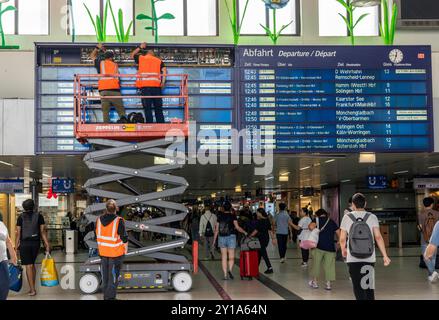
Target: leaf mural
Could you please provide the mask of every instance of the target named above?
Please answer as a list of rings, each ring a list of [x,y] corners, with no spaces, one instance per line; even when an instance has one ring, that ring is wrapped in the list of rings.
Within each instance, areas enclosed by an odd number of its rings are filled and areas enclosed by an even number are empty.
[[[15,6],[9,5],[4,8],[3,9],[3,4],[8,2],[10,0],[6,0],[8,1],[0,3],[0,30],[1,44],[0,48],[6,48],[6,42],[3,24],[2,19],[4,14],[8,12],[17,10]]]
[[[267,9],[271,10],[273,25],[273,29],[271,29],[267,26],[260,24],[261,26],[265,31],[268,37],[270,38],[274,45],[276,45],[283,31],[288,27],[295,21],[293,20],[288,23],[289,24],[283,25],[281,26],[279,30],[277,30],[277,10],[281,9],[286,7],[290,0],[279,0],[275,1],[271,0],[262,0],[265,4],[267,8]]]
[[[348,0],[337,0],[337,2],[345,8],[347,12],[347,16],[343,16],[345,15],[339,13],[339,15],[345,23],[347,28],[349,31],[349,36],[351,40],[351,44],[355,46],[355,29],[361,21],[363,21],[368,15],[369,17],[369,13],[363,14],[357,19],[355,21],[354,16],[354,15],[356,7]]]
[[[167,1],[165,0],[150,0],[151,9],[152,13],[150,17],[150,15],[142,14],[138,14],[136,17],[137,20],[141,20],[141,21],[145,20],[150,21],[151,25],[149,26],[144,27],[145,30],[150,30],[152,31],[154,35],[155,43],[158,43],[159,37],[159,21],[162,20],[171,20],[176,19],[174,15],[170,13],[166,13],[162,14],[159,18],[157,15],[156,4],[158,2]]]

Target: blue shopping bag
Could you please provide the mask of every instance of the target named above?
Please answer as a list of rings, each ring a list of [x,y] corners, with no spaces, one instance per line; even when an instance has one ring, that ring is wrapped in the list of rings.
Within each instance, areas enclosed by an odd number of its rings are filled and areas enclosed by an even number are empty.
[[[10,264],[9,267],[10,288],[10,290],[17,292],[19,292],[21,290],[22,286],[22,270],[21,266],[17,266]]]

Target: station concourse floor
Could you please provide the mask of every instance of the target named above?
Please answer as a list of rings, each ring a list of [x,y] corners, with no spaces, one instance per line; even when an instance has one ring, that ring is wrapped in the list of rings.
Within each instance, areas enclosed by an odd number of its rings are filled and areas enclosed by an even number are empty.
[[[162,291],[139,293],[118,293],[118,300],[219,300],[226,299],[241,300],[353,300],[354,298],[346,264],[342,262],[336,262],[337,281],[333,283],[333,291],[323,290],[324,282],[320,281],[320,289],[312,289],[308,287],[308,269],[301,266],[300,250],[293,243],[287,253],[287,261],[282,265],[278,258],[277,251],[272,246],[269,250],[275,274],[261,276],[259,280],[240,280],[238,266],[234,271],[235,279],[227,281],[222,280],[220,256],[217,252],[215,261],[203,259],[203,250],[200,246],[200,253],[201,267],[197,275],[193,276],[193,289],[185,294],[172,291]],[[381,258],[377,257],[376,278],[376,300],[439,300],[439,282],[431,285],[427,280],[427,270],[418,268],[420,248],[414,247],[401,249],[390,248],[391,266],[387,268],[383,267]],[[60,286],[49,288],[39,287],[39,272],[42,255],[40,255],[37,267],[37,297],[27,297],[28,287],[24,278],[22,291],[18,293],[10,292],[9,300],[97,300],[102,299],[102,295],[98,293],[93,295],[82,295],[78,288],[79,274],[76,280],[75,290],[62,290]],[[60,275],[60,270],[63,265],[72,265],[76,271],[88,255],[84,252],[73,255],[67,255],[60,251],[54,251],[53,256],[57,263],[57,268]],[[265,270],[265,265],[262,260],[260,268],[261,273]]]

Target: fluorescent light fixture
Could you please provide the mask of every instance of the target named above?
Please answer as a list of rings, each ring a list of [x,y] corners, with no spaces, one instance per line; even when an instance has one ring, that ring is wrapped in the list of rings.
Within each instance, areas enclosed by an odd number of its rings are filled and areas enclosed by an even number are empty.
[[[35,173],[36,172],[30,169],[24,168],[24,171],[31,173]]]
[[[288,182],[289,180],[289,176],[287,175],[283,175],[279,176],[279,181],[282,182]]]
[[[285,173],[280,173],[280,176],[287,176],[291,173],[289,172],[283,172]]]
[[[402,171],[394,172],[395,175],[404,174],[410,172],[407,170]]]
[[[359,158],[359,163],[376,163],[376,154],[374,153],[360,153]]]
[[[317,167],[321,165],[321,163],[317,163],[312,166]]]
[[[341,183],[346,183],[352,181],[349,179],[345,179],[347,180],[342,180]]]
[[[254,184],[256,184],[260,182],[261,181],[254,181]]]
[[[15,166],[12,164],[7,162],[1,161],[0,160],[0,164],[6,165],[11,167]]]
[[[331,163],[336,161],[336,159],[332,159],[325,161],[325,163]]]
[[[312,168],[309,166],[308,166],[301,168],[300,171],[302,171]]]
[[[211,196],[211,198],[216,198],[216,193],[212,193]]]
[[[439,165],[434,165],[436,166],[431,166],[427,168],[429,169],[439,169]]]
[[[270,177],[265,178],[266,181],[274,179],[274,176],[270,176]]]
[[[241,193],[242,191],[242,190],[241,186],[236,186],[235,189],[236,194],[237,193]]]
[[[325,186],[329,184],[327,183],[324,183],[320,184],[320,186]]]
[[[52,178],[50,175],[46,174],[42,174],[42,176],[48,178]]]

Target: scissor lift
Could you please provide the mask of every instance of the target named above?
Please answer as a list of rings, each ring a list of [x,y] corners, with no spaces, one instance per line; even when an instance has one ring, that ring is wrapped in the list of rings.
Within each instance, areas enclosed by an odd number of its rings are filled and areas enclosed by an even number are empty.
[[[181,204],[172,202],[166,199],[183,194],[189,185],[183,177],[169,175],[170,171],[182,168],[178,161],[183,155],[167,156],[166,149],[173,143],[173,147],[185,142],[188,132],[188,100],[187,75],[168,75],[168,82],[178,94],[162,96],[169,101],[168,106],[184,109],[184,118],[164,124],[91,123],[87,118],[87,108],[93,108],[93,101],[107,98],[95,95],[98,79],[106,75],[76,75],[75,80],[75,135],[79,141],[90,144],[94,149],[85,156],[84,161],[88,168],[101,174],[88,180],[84,186],[89,196],[116,199],[118,206],[141,205],[153,207],[164,213],[163,217],[152,219],[142,222],[125,221],[127,231],[148,232],[172,236],[172,240],[144,247],[142,243],[130,236],[129,241],[130,246],[121,273],[118,289],[125,291],[162,290],[171,289],[181,292],[189,291],[192,286],[192,265],[186,257],[169,251],[170,250],[184,247],[190,237],[184,230],[168,227],[167,224],[183,220],[187,214],[187,208]],[[99,291],[101,281],[99,257],[91,257],[80,268],[81,277],[79,282],[81,291],[87,295]],[[137,160],[139,156],[151,158],[157,156],[169,159],[169,164],[155,165],[142,168],[133,168],[116,164],[118,159],[125,158],[124,163],[132,163],[130,157]],[[142,98],[152,98],[137,95],[134,83],[139,75],[116,75],[121,79],[123,91],[135,93],[116,97],[137,101]],[[165,190],[143,193],[130,181],[149,180],[155,183],[162,183],[168,186]],[[90,222],[94,222],[105,209],[105,203],[97,203],[89,205],[84,213]],[[90,232],[85,239],[90,248],[97,248],[94,232]],[[128,193],[105,189],[112,184],[122,186]],[[132,257],[141,257],[140,260],[130,261]],[[142,261],[145,257],[151,261]]]

